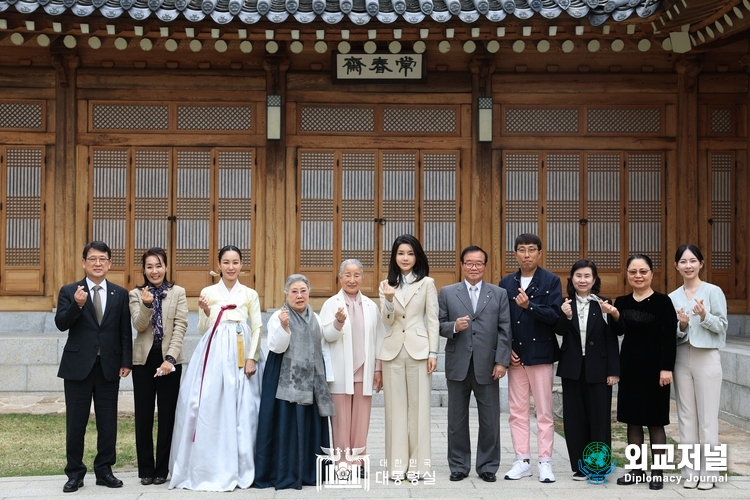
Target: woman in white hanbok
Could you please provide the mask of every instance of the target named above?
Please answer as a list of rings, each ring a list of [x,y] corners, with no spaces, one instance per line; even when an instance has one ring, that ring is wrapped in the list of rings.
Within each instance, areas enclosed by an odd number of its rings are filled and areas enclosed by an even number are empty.
[[[198,329],[203,335],[194,352],[186,372],[178,401],[171,457],[171,481],[169,487],[206,491],[233,491],[236,487],[247,488],[253,483],[255,476],[254,457],[262,379],[260,337],[262,326],[258,293],[238,282],[243,257],[235,246],[226,246],[219,251],[219,262],[222,278],[217,284],[204,288],[199,299],[199,318]]]

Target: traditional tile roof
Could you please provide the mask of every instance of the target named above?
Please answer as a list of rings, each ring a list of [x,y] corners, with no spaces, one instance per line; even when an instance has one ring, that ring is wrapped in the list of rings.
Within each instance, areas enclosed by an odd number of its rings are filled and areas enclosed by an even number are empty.
[[[466,23],[472,23],[483,17],[494,22],[515,18],[525,20],[537,16],[551,20],[564,14],[574,18],[588,17],[589,22],[596,27],[611,19],[620,23],[635,14],[643,18],[652,16],[663,0],[0,0],[0,13],[12,7],[20,13],[31,14],[40,9],[53,17],[68,12],[81,17],[91,16],[97,11],[106,18],[113,19],[126,15],[138,21],[154,16],[166,23],[180,18],[199,23],[209,16],[216,24],[228,24],[237,18],[247,24],[253,24],[264,18],[277,24],[293,19],[301,23],[309,23],[319,18],[329,24],[337,24],[347,17],[356,25],[364,25],[375,19],[384,24],[394,23],[400,19],[415,25],[425,20],[447,22],[456,17]]]

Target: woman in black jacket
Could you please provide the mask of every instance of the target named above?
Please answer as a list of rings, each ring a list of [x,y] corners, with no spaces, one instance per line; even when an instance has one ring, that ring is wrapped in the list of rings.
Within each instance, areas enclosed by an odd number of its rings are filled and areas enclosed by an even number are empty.
[[[587,476],[582,472],[586,467],[583,458],[584,449],[589,443],[599,442],[611,447],[611,410],[612,386],[619,382],[619,357],[617,336],[608,326],[607,312],[612,312],[613,306],[608,301],[597,296],[601,285],[594,262],[585,259],[577,261],[572,267],[567,285],[568,296],[561,307],[562,314],[555,331],[563,340],[557,374],[562,379],[564,427],[568,451],[574,480],[586,480]]]

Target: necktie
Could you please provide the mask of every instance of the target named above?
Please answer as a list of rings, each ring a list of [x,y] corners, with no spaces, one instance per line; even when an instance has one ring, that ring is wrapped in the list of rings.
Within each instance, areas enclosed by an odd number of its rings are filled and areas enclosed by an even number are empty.
[[[478,290],[476,286],[471,286],[470,289],[470,297],[474,313],[476,311],[478,300]]]
[[[93,299],[93,303],[98,324],[101,324],[103,314],[101,298],[99,291],[102,288],[99,284],[93,287],[94,294]]]

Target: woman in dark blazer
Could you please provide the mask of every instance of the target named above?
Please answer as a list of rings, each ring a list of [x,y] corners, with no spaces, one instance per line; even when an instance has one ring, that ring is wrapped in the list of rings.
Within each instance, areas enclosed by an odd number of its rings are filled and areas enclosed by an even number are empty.
[[[155,247],[145,251],[142,257],[144,284],[130,291],[129,299],[132,322],[137,333],[133,350],[133,388],[134,392],[136,447],[141,485],[164,484],[168,476],[169,459],[183,363],[183,340],[187,327],[187,316],[188,310],[185,290],[166,279],[167,269],[167,256],[165,250]],[[153,435],[155,399],[158,403],[158,431],[156,448],[154,451]]]
[[[563,340],[557,374],[562,379],[564,428],[568,451],[574,480],[586,480],[587,476],[582,471],[585,465],[582,460],[585,447],[591,442],[601,442],[611,447],[611,410],[612,386],[619,382],[619,358],[617,337],[607,324],[607,313],[614,309],[608,301],[597,296],[601,285],[596,266],[592,261],[585,259],[577,261],[572,267],[567,285],[568,296],[561,307],[562,315],[556,327],[556,332]]]

